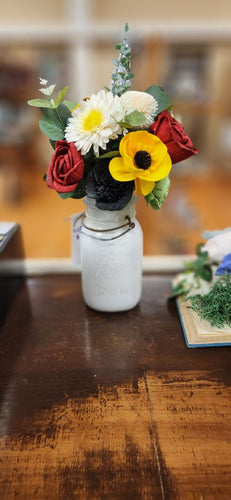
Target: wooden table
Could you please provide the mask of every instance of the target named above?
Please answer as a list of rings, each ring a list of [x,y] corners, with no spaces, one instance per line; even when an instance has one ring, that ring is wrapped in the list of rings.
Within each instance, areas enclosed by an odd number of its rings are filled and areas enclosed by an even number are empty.
[[[104,314],[88,309],[82,300],[79,274],[27,277],[23,283],[14,278],[1,278],[0,388],[1,398],[0,499],[8,499],[113,499],[231,499],[231,351],[229,347],[188,349],[185,344],[174,302],[166,301],[170,290],[170,275],[144,275],[142,300],[137,308],[127,313]]]

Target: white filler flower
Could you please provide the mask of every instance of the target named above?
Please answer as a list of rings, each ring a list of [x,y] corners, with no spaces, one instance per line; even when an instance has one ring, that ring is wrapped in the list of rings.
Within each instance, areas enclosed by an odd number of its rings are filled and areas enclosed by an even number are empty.
[[[211,258],[216,261],[220,262],[227,254],[231,252],[231,230],[227,230],[229,231],[222,231],[217,234],[213,237],[209,239],[203,247],[203,251],[207,251],[210,257]]]
[[[120,98],[125,110],[125,114],[128,114],[133,111],[137,110],[145,115],[146,119],[144,126],[148,126],[152,124],[157,113],[158,107],[158,103],[156,99],[152,96],[146,92],[134,91],[127,91]]]
[[[115,139],[123,132],[117,122],[122,121],[124,117],[123,110],[118,96],[113,97],[112,93],[101,89],[97,94],[93,94],[88,100],[84,100],[80,102],[77,108],[73,110],[72,115],[68,122],[65,133],[66,142],[74,142],[78,150],[84,156],[90,149],[93,145],[94,152],[98,157],[99,153],[99,147],[106,150],[106,146],[110,139]]]

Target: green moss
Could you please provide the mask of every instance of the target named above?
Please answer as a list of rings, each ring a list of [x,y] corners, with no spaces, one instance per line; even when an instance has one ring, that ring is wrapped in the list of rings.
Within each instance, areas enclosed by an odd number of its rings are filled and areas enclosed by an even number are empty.
[[[231,274],[226,273],[219,278],[211,288],[208,294],[204,295],[197,294],[189,297],[191,304],[191,308],[196,311],[201,318],[206,320],[210,323],[212,327],[220,328],[225,327],[231,327]]]

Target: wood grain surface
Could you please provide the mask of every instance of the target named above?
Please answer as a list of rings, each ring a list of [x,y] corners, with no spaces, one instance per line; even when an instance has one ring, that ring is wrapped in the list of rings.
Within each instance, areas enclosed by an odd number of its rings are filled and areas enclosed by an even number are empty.
[[[231,499],[231,351],[229,347],[190,349],[186,347],[174,303],[167,300],[170,289],[170,276],[145,275],[143,279],[143,293],[140,305],[130,312],[109,314],[96,312],[86,307],[82,299],[80,277],[76,275],[31,277],[20,283],[13,278],[0,280],[0,299],[5,308],[1,316],[0,343],[0,499],[8,499],[141,499]]]

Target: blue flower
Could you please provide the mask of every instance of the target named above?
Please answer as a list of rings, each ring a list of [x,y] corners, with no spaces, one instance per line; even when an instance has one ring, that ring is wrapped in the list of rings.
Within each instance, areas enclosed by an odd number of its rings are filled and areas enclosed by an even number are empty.
[[[215,275],[221,275],[225,273],[226,272],[231,274],[231,253],[229,253],[223,258],[220,264],[216,270]]]

